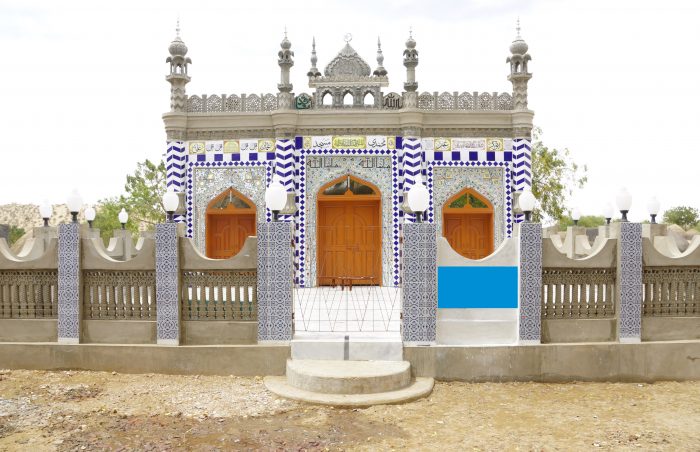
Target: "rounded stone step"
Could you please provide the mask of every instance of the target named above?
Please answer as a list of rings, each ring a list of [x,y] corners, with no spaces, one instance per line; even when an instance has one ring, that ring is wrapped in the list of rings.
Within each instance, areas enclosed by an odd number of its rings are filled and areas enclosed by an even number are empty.
[[[344,361],[322,360],[287,360],[286,379],[289,386],[306,391],[325,394],[366,394],[379,393],[399,390],[408,386],[411,382],[410,363],[406,361]]]
[[[365,394],[331,394],[314,392],[301,389],[289,385],[285,377],[277,377],[267,376],[264,380],[267,389],[279,396],[294,400],[317,404],[341,407],[366,407],[374,405],[403,403],[418,399],[428,395],[432,391],[434,384],[434,378],[417,378],[406,387],[398,390],[386,392]]]

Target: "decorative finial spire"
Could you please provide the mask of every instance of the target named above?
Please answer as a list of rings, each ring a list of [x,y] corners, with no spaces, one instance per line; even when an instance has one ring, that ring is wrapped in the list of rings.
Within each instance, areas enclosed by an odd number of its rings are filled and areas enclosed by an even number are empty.
[[[284,31],[284,38],[287,39],[287,27],[285,24]]]
[[[307,72],[307,76],[312,77],[316,77],[322,75],[316,66],[318,60],[316,52],[315,43],[315,37],[316,36],[312,37],[312,44],[311,63],[311,67],[308,73]]]
[[[180,19],[178,16],[176,26],[176,39],[180,39]]]
[[[381,42],[379,37],[378,35],[377,46],[378,44],[377,57],[378,68],[375,70],[373,74],[377,76],[384,76],[388,75],[386,70],[383,66],[384,57],[381,48]]]
[[[517,35],[516,39],[521,39],[521,31],[520,20],[519,16],[518,16],[516,24],[516,29]]]
[[[166,76],[166,80],[171,84],[171,111],[185,111],[186,107],[186,85],[190,80],[188,73],[188,65],[192,63],[191,59],[187,57],[188,49],[186,45],[182,40],[180,36],[180,20],[178,16],[176,24],[176,36],[170,44],[168,50],[170,55],[166,59],[166,63],[170,63],[170,73]]]

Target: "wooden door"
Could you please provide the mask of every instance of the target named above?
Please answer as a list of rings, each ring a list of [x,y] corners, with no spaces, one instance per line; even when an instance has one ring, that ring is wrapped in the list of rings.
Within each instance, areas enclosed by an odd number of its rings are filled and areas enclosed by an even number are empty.
[[[463,256],[472,259],[481,259],[491,254],[494,250],[493,227],[493,207],[486,199],[476,192],[470,189],[466,189],[449,199],[443,208],[443,234],[454,250]]]
[[[231,187],[212,200],[207,207],[205,231],[206,243],[206,255],[211,258],[218,259],[225,259],[236,255],[242,248],[247,237],[256,235],[256,211],[254,203]]]
[[[348,178],[349,189],[339,188],[336,181],[328,185],[336,191],[321,190],[317,210],[317,272],[319,285],[331,285],[344,283],[340,279],[352,280],[352,285],[381,285],[381,202],[375,187],[369,189],[367,183],[355,184]]]
[[[211,258],[220,259],[228,258],[235,255],[241,250],[247,237],[255,235],[255,215],[235,214],[210,215],[207,227],[207,256]]]

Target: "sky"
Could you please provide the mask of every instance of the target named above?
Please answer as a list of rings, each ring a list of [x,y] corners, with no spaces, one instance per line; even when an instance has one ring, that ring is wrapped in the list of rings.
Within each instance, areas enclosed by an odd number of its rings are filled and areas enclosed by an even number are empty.
[[[104,2],[0,0],[0,87],[3,101],[0,110],[0,128],[3,140],[0,203],[63,203],[72,189],[77,188],[87,203],[122,193],[126,174],[134,171],[137,161],[161,159],[166,141],[161,115],[170,109],[166,59],[178,17],[192,61],[188,94],[274,93],[279,79],[277,52],[286,26],[295,56],[292,78],[295,93],[310,92],[307,76],[312,36],[316,37],[320,70],[343,48],[345,32],[353,34],[352,45],[374,68],[377,36],[381,37],[391,91],[401,92],[406,77],[401,56],[411,27],[421,59],[415,73],[421,91],[511,91],[506,61],[518,16],[532,57],[528,104],[535,113],[534,124],[542,129],[544,144],[558,149],[569,148],[573,161],[588,167],[586,188],[574,192],[569,207],[577,207],[583,215],[599,215],[623,185],[633,196],[631,220],[647,219],[647,199],[657,195],[663,209],[681,205],[700,207],[697,184],[700,155],[693,141],[700,122],[700,57],[700,1],[595,0],[577,1],[514,0],[442,1],[438,0],[338,1],[331,0],[230,2],[168,0]]]

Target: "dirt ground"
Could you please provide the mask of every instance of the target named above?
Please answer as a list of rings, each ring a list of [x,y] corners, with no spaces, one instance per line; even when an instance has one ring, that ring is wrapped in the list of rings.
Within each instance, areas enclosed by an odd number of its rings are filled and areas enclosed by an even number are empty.
[[[261,378],[153,375],[129,375],[101,372],[0,371],[0,451],[9,450],[80,450],[158,451],[177,450],[437,450],[587,450],[596,449],[700,451],[700,382],[641,384],[580,383],[564,384],[510,383],[437,383],[431,396],[408,404],[357,409],[321,407],[280,399],[266,391]]]

